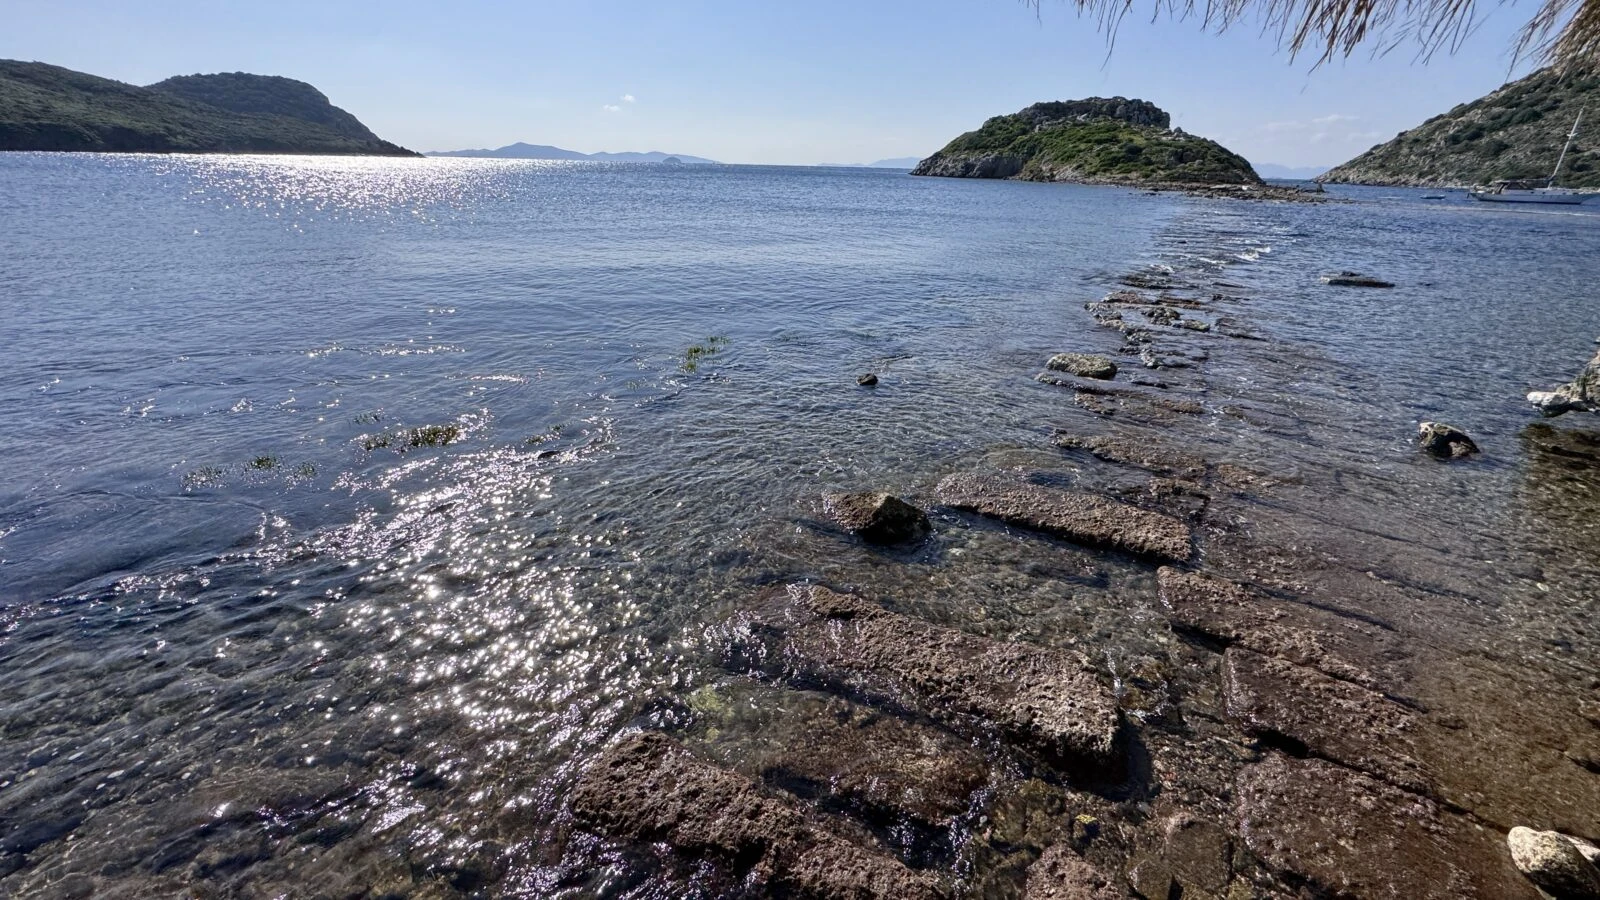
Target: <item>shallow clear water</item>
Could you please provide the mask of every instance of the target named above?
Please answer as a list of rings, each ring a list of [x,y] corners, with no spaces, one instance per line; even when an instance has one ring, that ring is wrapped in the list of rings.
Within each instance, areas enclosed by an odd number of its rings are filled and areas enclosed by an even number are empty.
[[[1521,450],[1525,391],[1565,381],[1588,356],[1600,319],[1592,298],[1600,215],[1484,209],[1396,190],[1344,189],[1357,202],[1316,206],[1226,203],[1102,188],[925,179],[868,170],[282,158],[13,155],[0,156],[0,203],[16,220],[0,250],[0,412],[10,433],[0,508],[0,814],[12,832],[0,869],[3,889],[141,893],[244,880],[251,895],[278,896],[310,876],[336,888],[407,883],[532,896],[625,892],[626,874],[574,879],[560,845],[562,796],[576,768],[626,724],[672,715],[693,692],[724,677],[715,657],[719,623],[764,585],[806,577],[859,587],[900,610],[981,633],[1080,647],[1115,674],[1164,648],[1148,567],[946,514],[928,546],[902,555],[869,552],[816,522],[822,491],[878,487],[929,503],[938,475],[976,464],[1066,467],[1045,440],[1053,427],[1101,427],[1031,375],[1056,350],[1115,351],[1121,337],[1095,328],[1082,308],[1130,270],[1159,266],[1241,296],[1228,315],[1270,339],[1217,350],[1197,391],[1209,408],[1181,440],[1300,480],[1287,505],[1444,557],[1477,547],[1472,566],[1440,579],[1464,608],[1508,609],[1493,633],[1541,643],[1556,671],[1580,671],[1600,643],[1592,628],[1595,533],[1563,500],[1551,507]],[[1429,417],[1468,427],[1487,453],[1472,470],[1419,461],[1408,440]],[[1401,283],[1393,292],[1330,290],[1315,276],[1349,267]],[[1264,428],[1222,411],[1235,402],[1279,421]]]

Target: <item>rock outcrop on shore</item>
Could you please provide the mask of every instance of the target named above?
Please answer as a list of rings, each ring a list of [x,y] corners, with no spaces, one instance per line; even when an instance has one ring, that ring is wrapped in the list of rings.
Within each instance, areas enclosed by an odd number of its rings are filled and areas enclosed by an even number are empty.
[[[414,152],[379,138],[351,114],[331,104],[326,96],[309,84],[287,78],[239,73],[174,77],[144,88],[42,63],[0,59],[0,150],[42,151],[343,154],[417,156]]]
[[[1565,139],[1581,110],[1600,111],[1600,73],[1580,72],[1562,75],[1546,68],[1504,86],[1477,100],[1455,107],[1330,170],[1318,180],[1335,183],[1432,187],[1470,187],[1504,179],[1546,179],[1553,170]],[[1600,146],[1591,140],[1574,146],[1563,166],[1560,183],[1567,187],[1600,188]]]
[[[1170,115],[1147,101],[1117,97],[1037,103],[1014,114],[990,118],[978,130],[961,135],[913,168],[912,175],[1073,182],[1144,184],[1214,184],[1259,185],[1261,180],[1246,160],[1213,141],[1170,128]]]
[[[1530,392],[1526,399],[1547,416],[1556,416],[1575,411],[1600,412],[1600,351],[1572,381],[1547,392]]]

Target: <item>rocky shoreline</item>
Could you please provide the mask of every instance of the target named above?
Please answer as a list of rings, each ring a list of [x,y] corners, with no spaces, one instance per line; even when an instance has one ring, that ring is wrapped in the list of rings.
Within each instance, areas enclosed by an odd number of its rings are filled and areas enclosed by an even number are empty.
[[[586,769],[571,802],[576,829],[623,845],[674,890],[698,896],[1124,898],[1494,898],[1589,897],[1594,841],[1600,840],[1600,711],[1592,689],[1543,677],[1514,660],[1468,649],[1464,631],[1494,626],[1429,614],[1471,590],[1456,583],[1448,553],[1346,524],[1302,478],[1208,450],[1195,431],[1213,416],[1244,422],[1268,435],[1295,427],[1283,411],[1210,395],[1207,370],[1215,358],[1263,341],[1242,322],[1250,303],[1231,283],[1142,270],[1084,308],[1099,326],[1119,336],[1118,362],[1080,352],[1040,361],[1039,390],[1056,391],[1082,427],[1056,431],[1019,464],[964,466],[940,478],[923,505],[880,494],[830,497],[820,508],[841,541],[878,545],[888,567],[949,522],[996,521],[1039,549],[1076,547],[1109,567],[1151,595],[1171,641],[1130,668],[1106,670],[1093,633],[1073,637],[1074,650],[982,635],[908,614],[903,598],[796,580],[760,591],[714,631],[714,654],[727,676],[613,745]],[[750,709],[786,709],[779,718],[751,718]],[[1280,535],[1317,535],[1310,545]]]

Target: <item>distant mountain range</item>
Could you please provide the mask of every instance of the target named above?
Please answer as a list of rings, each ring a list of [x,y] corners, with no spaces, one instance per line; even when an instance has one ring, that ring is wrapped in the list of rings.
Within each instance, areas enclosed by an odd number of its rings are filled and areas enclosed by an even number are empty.
[[[920,161],[921,157],[905,157],[899,158],[882,159],[871,163],[818,163],[818,167],[852,167],[907,169],[914,168]]]
[[[43,63],[0,59],[0,150],[119,152],[281,153],[417,155],[377,136],[351,114],[331,104],[326,96],[309,84],[287,78],[239,73],[179,76],[143,88]]]
[[[1258,163],[1253,165],[1259,175],[1266,179],[1303,180],[1311,180],[1329,170],[1332,166],[1290,166],[1268,163]]]
[[[715,164],[714,160],[683,154],[670,154],[657,151],[643,152],[601,152],[590,154],[547,145],[535,145],[519,142],[495,149],[472,149],[449,151],[434,151],[423,154],[432,157],[448,157],[559,160],[587,160],[629,162],[661,162],[673,158],[684,164]]]

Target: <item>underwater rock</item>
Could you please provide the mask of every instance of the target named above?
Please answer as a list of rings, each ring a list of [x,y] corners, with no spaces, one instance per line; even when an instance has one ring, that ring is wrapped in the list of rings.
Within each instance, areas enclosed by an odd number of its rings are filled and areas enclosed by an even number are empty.
[[[1163,866],[1179,884],[1184,896],[1222,895],[1232,877],[1233,838],[1222,826],[1185,813],[1180,813],[1169,818],[1165,824],[1160,856]]]
[[[1343,271],[1333,275],[1324,275],[1321,279],[1324,284],[1335,286],[1342,286],[1376,288],[1391,288],[1395,287],[1394,283],[1385,281],[1358,273],[1349,271]]]
[[[1052,439],[1056,446],[1071,450],[1083,450],[1104,461],[1134,466],[1158,473],[1193,479],[1203,476],[1206,471],[1206,461],[1201,457],[1175,450],[1158,443],[1143,439],[1108,436],[1086,436],[1059,434]]]
[[[1140,556],[1183,562],[1192,558],[1190,527],[1175,518],[1095,495],[1041,486],[1015,477],[978,473],[950,475],[940,482],[937,491],[940,500],[949,505],[1091,545],[1106,547]]]
[[[783,591],[769,592],[750,614],[752,633],[761,644],[750,655],[756,664],[777,674],[912,708],[940,722],[982,733],[994,732],[1073,774],[1100,776],[1112,773],[1121,764],[1118,737],[1120,720],[1114,695],[1076,655],[1035,645],[984,638],[892,613],[868,601],[816,586],[794,585]]]
[[[1023,900],[1121,900],[1126,897],[1126,891],[1114,885],[1110,879],[1066,844],[1056,844],[1046,850],[1028,870]]]
[[[1065,353],[1057,353],[1049,359],[1046,366],[1048,370],[1064,372],[1081,377],[1103,380],[1113,379],[1118,371],[1116,365],[1107,357],[1095,354]]]
[[[930,875],[914,872],[886,853],[855,844],[807,816],[794,801],[767,793],[751,780],[699,760],[678,742],[660,733],[640,733],[626,737],[606,750],[584,773],[571,796],[571,812],[581,828],[640,845],[664,845],[685,867],[699,869],[709,863],[734,887],[760,895],[787,896],[831,900],[835,898],[938,898],[946,894]]]
[[[1466,433],[1450,425],[1432,422],[1422,422],[1419,427],[1419,442],[1423,450],[1436,458],[1447,459],[1463,458],[1480,452],[1478,447]]]
[[[925,854],[951,845],[959,817],[971,810],[990,779],[988,760],[969,742],[943,729],[833,695],[740,681],[723,706],[715,703],[704,716],[704,740],[693,745],[716,761],[811,802],[830,812],[841,812],[892,832],[908,846]]]
[[[1529,880],[1557,900],[1600,900],[1600,870],[1580,852],[1577,846],[1563,835],[1552,831],[1538,831],[1522,826],[1511,828],[1507,841],[1514,864]]]
[[[834,493],[824,498],[824,510],[830,518],[846,529],[869,543],[888,545],[920,539],[931,532],[931,524],[926,514],[920,509],[887,493],[879,492]]]

